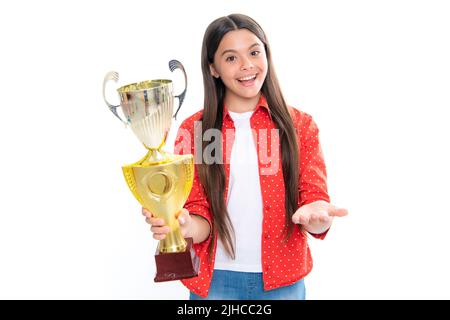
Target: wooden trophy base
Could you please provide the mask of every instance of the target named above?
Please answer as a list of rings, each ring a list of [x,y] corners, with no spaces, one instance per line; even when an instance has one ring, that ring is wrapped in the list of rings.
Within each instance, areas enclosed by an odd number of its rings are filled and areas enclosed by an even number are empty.
[[[184,252],[166,253],[162,253],[157,249],[155,254],[156,268],[156,275],[154,279],[155,282],[171,281],[176,280],[194,277],[198,275],[199,265],[199,259],[195,252],[194,248],[192,246],[193,242],[193,238],[186,238],[187,244],[186,248]]]

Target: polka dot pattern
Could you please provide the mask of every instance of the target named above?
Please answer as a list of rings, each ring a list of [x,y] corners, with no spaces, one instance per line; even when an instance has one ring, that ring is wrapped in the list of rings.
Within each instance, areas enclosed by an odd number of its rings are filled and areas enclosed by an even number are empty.
[[[276,130],[276,126],[272,120],[269,107],[265,98],[261,96],[256,109],[250,120],[258,152],[263,208],[262,253],[262,261],[264,289],[268,290],[291,284],[306,276],[312,269],[313,263],[306,235],[297,227],[288,241],[284,243],[283,232],[285,225],[285,212],[284,208],[285,190],[281,161],[281,152],[278,139],[273,143],[272,130]],[[330,201],[327,191],[326,178],[326,169],[319,140],[319,131],[311,116],[290,106],[289,110],[297,133],[299,149],[299,207],[318,200]],[[201,261],[199,275],[194,278],[180,280],[192,292],[203,297],[207,297],[214,266],[214,259],[217,242],[217,237],[215,241],[212,260],[208,259],[208,247],[212,237],[199,244],[194,244],[194,248]],[[213,224],[210,207],[196,170],[194,170],[194,181],[192,190],[184,207],[192,214],[200,215]],[[187,150],[194,154],[194,123],[202,118],[201,110],[184,121],[181,125],[175,143],[175,152],[181,154]],[[225,111],[223,115],[223,141],[224,167],[226,175],[226,189],[224,193],[225,200],[228,193],[228,182],[230,171],[229,161],[234,139],[234,124],[225,106]],[[313,237],[322,239],[326,236],[326,232]],[[188,132],[191,134],[179,134]]]

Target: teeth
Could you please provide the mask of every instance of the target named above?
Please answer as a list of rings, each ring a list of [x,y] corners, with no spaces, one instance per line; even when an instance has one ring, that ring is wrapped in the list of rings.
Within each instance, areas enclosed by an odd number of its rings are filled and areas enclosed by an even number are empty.
[[[257,75],[254,75],[246,77],[242,78],[237,79],[240,81],[250,80],[255,78],[256,76]]]

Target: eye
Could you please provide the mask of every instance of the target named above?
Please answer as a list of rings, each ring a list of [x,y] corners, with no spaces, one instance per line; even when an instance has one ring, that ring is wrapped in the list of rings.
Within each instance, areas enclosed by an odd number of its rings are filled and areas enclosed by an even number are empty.
[[[260,51],[254,50],[256,51],[252,51],[251,54],[252,56],[256,56],[260,54]]]
[[[226,58],[226,61],[231,62],[235,61],[236,59],[236,57],[234,56],[230,56]]]

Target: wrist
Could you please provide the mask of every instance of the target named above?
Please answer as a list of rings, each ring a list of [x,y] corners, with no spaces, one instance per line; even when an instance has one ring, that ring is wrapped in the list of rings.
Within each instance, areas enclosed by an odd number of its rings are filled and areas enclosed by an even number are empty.
[[[187,237],[189,237],[193,238],[194,243],[200,243],[204,241],[209,238],[210,232],[210,225],[207,219],[201,216],[194,213],[192,214],[191,215],[191,225],[190,225]]]
[[[317,222],[305,224],[303,226],[306,231],[312,234],[321,234],[328,230],[331,227],[333,218],[330,218],[329,221],[321,222],[317,223]]]

